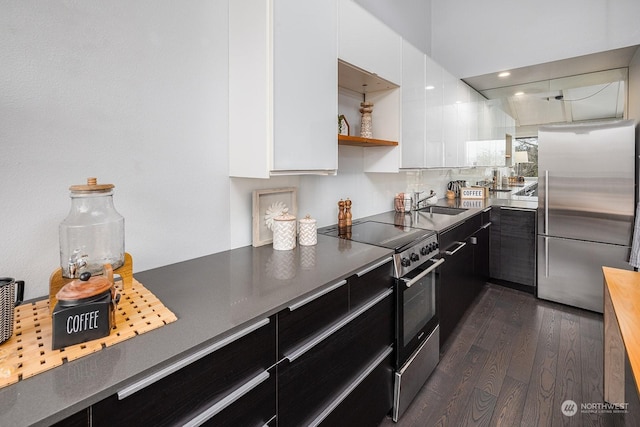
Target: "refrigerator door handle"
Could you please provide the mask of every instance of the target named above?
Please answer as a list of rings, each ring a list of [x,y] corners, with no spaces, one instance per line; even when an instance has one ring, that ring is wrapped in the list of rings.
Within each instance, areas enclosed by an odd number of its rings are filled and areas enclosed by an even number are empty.
[[[545,170],[544,174],[545,180],[545,191],[544,202],[545,206],[544,217],[544,234],[548,236],[548,231],[549,209],[549,171]],[[548,272],[548,267],[547,270]]]
[[[544,253],[545,251],[544,257],[545,273],[545,277],[549,278],[549,238],[545,236],[544,239]]]

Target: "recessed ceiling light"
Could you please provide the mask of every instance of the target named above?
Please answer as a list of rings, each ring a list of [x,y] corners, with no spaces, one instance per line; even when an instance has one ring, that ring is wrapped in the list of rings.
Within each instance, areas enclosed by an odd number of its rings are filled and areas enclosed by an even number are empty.
[[[517,92],[513,95],[517,96],[521,96],[524,95],[524,92]]]
[[[510,72],[504,71],[506,72],[502,72],[498,74],[499,75],[497,76],[502,78],[510,76]]]
[[[427,90],[431,90],[435,89],[435,86],[431,85],[429,85],[424,88]]]

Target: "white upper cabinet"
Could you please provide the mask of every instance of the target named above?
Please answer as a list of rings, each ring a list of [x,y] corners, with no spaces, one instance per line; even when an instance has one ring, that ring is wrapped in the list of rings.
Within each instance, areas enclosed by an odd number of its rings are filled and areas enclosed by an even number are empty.
[[[443,68],[428,56],[426,58],[426,80],[425,84],[426,106],[426,168],[438,168],[444,166],[443,114],[443,95],[444,91]]]
[[[402,71],[402,38],[383,23],[352,0],[339,0],[339,32],[338,57],[342,60],[397,85],[401,85]]]
[[[317,2],[302,2],[294,0],[234,0],[229,3],[229,151],[231,176],[263,178],[279,174],[314,173],[334,173],[338,166],[337,129],[337,0]]]
[[[426,55],[408,42],[403,40],[401,102],[402,108],[401,147],[402,151],[401,168],[423,168],[427,167],[426,157]]]
[[[459,167],[458,152],[460,137],[460,133],[458,127],[458,106],[456,102],[458,98],[458,80],[452,74],[443,69],[443,131],[444,153],[444,167]]]
[[[352,0],[338,0],[338,56],[340,64],[338,84],[340,88],[339,99],[340,113],[352,118],[351,136],[358,137],[360,128],[356,122],[360,120],[359,108],[361,101],[373,102],[372,122],[373,136],[362,145],[363,165],[364,172],[399,172],[401,164],[401,147],[397,144],[401,136],[401,93],[400,86],[402,78],[402,38],[379,20]],[[340,138],[341,144],[349,146],[353,143]]]

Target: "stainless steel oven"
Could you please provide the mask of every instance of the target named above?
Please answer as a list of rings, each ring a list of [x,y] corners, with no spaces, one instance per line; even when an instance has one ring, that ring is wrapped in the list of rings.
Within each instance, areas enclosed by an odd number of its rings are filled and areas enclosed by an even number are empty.
[[[395,381],[393,418],[396,422],[412,401],[439,361],[439,323],[437,298],[438,294],[438,267],[446,261],[437,257],[439,252],[437,235],[433,231],[372,221],[353,222],[347,234],[335,226],[318,229],[319,233],[384,247],[394,249],[394,274],[396,285],[396,334]]]

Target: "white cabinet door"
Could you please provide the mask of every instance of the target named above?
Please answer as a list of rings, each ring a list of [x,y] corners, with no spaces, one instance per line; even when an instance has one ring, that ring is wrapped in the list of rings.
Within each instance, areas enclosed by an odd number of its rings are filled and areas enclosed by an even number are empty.
[[[316,2],[302,2],[298,0],[276,0],[274,4],[273,26],[274,60],[274,84],[273,88],[274,102],[274,171],[301,170],[328,170],[337,169],[338,148],[337,143],[337,10],[337,0]]]
[[[429,57],[427,55],[426,60],[426,121],[426,167],[431,168],[444,167],[443,115],[443,95],[444,91],[443,74],[443,70],[441,66]]]
[[[401,108],[402,112],[401,139],[400,143],[402,151],[401,168],[426,168],[426,92],[425,88],[426,68],[426,55],[408,42],[403,39],[402,76],[401,94],[402,98]]]
[[[339,58],[368,72],[373,73],[390,82],[400,85],[402,76],[402,37],[396,33],[375,17],[352,0],[339,0],[338,54]]]
[[[310,3],[291,0],[235,0],[229,3],[229,136],[230,176],[265,178],[275,174],[294,173],[333,173],[337,167],[337,0]]]
[[[443,130],[444,152],[444,167],[459,167],[458,156],[458,144],[460,135],[458,131],[458,110],[456,102],[458,91],[458,84],[457,80],[452,74],[443,69]]]
[[[460,80],[457,80],[457,94],[455,102],[457,118],[456,121],[456,133],[457,155],[457,166],[464,167],[471,166],[471,162],[469,160],[467,149],[467,143],[470,137],[471,108],[470,99],[470,87]]]

